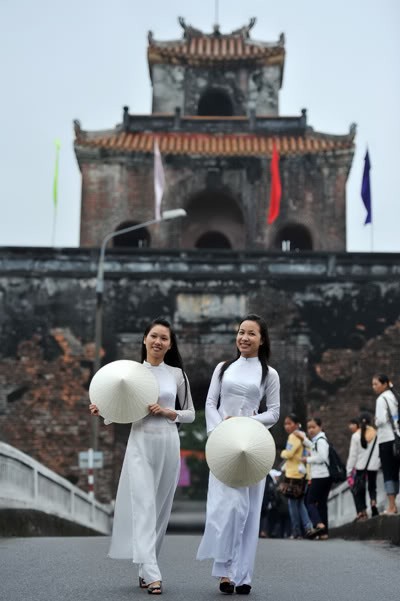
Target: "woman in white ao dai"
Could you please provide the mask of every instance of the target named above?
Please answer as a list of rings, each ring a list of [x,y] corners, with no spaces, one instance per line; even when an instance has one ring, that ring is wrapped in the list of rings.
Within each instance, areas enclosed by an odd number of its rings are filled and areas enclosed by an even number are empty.
[[[175,336],[168,321],[157,319],[145,331],[143,344],[142,359],[145,366],[152,371],[159,384],[160,395],[157,403],[149,405],[149,415],[132,425],[119,482],[115,507],[113,529],[109,557],[117,559],[128,559],[139,565],[139,586],[148,590],[152,594],[161,594],[162,578],[158,563],[158,558],[169,520],[174,496],[180,473],[180,440],[176,424],[193,422],[195,414],[188,381],[183,371]],[[174,408],[177,396],[181,410]],[[96,406],[90,405],[91,411],[96,414]]]
[[[229,487],[219,481],[210,473],[207,503],[207,511],[205,531],[199,547],[197,558],[201,560],[208,558],[214,559],[212,575],[220,579],[219,587],[222,593],[232,594],[236,587],[236,593],[247,595],[250,591],[258,538],[261,508],[265,483],[265,479],[253,486],[238,488]],[[267,326],[261,318],[255,315],[249,315],[240,324],[236,340],[239,357],[234,361],[218,364],[213,374],[206,402],[206,412],[207,432],[210,433],[221,421],[237,416],[247,416],[261,422],[268,428],[275,424],[279,417],[280,402],[279,391],[279,377],[276,371],[267,364],[270,348]],[[265,396],[267,407],[266,411],[259,413],[260,403]]]

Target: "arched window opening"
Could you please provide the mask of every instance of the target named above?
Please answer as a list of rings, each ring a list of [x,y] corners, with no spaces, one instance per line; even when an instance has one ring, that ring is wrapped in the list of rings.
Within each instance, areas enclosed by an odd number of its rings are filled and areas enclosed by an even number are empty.
[[[141,228],[116,236],[113,240],[113,246],[116,248],[124,247],[125,248],[146,248],[150,247],[150,234],[146,228]],[[124,222],[115,230],[118,231],[137,225],[137,222]]]
[[[196,248],[221,249],[231,249],[231,244],[227,237],[224,234],[217,231],[211,231],[205,233],[200,236],[195,245]]]
[[[310,232],[305,226],[296,224],[298,225],[289,225],[282,228],[279,232],[276,241],[276,248],[285,252],[295,252],[312,250],[313,248],[312,240]]]
[[[210,89],[205,92],[200,99],[198,107],[198,116],[233,116],[233,104],[228,94],[221,90]]]
[[[184,203],[187,214],[181,240],[182,248],[192,248],[203,249],[207,248],[220,249],[237,249],[244,248],[246,243],[246,234],[243,215],[239,200],[234,197],[227,189],[213,188],[207,188],[198,192]]]

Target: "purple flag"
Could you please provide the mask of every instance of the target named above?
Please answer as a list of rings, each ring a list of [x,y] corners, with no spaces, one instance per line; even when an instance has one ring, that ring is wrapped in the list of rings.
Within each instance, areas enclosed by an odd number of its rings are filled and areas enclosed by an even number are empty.
[[[364,225],[372,222],[372,212],[371,199],[370,176],[370,163],[368,150],[367,150],[364,161],[365,161],[361,189],[361,196],[366,209],[367,213],[366,219]]]

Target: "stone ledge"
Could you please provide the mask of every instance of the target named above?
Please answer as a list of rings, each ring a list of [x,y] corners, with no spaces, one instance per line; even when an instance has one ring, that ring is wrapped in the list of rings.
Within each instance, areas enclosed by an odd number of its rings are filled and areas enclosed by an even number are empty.
[[[369,540],[373,539],[386,540],[395,545],[400,545],[400,515],[394,516],[387,516],[381,515],[377,517],[369,519],[363,522],[352,522],[339,527],[330,529],[329,533],[331,538],[340,538],[348,540]]]
[[[19,537],[50,536],[102,536],[102,534],[89,528],[56,516],[35,510],[27,509],[0,509],[0,538]]]

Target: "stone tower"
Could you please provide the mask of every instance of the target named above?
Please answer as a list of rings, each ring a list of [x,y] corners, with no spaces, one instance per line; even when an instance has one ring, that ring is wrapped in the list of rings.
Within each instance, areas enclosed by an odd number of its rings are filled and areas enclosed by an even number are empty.
[[[279,92],[282,84],[285,56],[284,36],[271,43],[255,41],[249,36],[256,20],[229,34],[222,34],[217,26],[211,34],[206,34],[178,19],[184,32],[180,40],[157,42],[150,31],[148,38],[148,62],[153,91],[151,115],[134,115],[124,106],[122,123],[107,131],[87,132],[75,121],[75,149],[82,176],[81,246],[99,246],[107,233],[152,219],[154,212],[154,143],[158,141],[164,164],[166,185],[162,210],[183,207],[187,212],[187,218],[115,238],[114,245],[166,248],[215,248],[307,251],[314,250],[339,251],[346,249],[346,185],[354,150],[355,126],[346,135],[333,135],[316,132],[307,123],[306,109],[297,116],[279,116]],[[272,225],[266,225],[271,182],[270,162],[274,142],[279,154],[282,191],[280,215]]]

